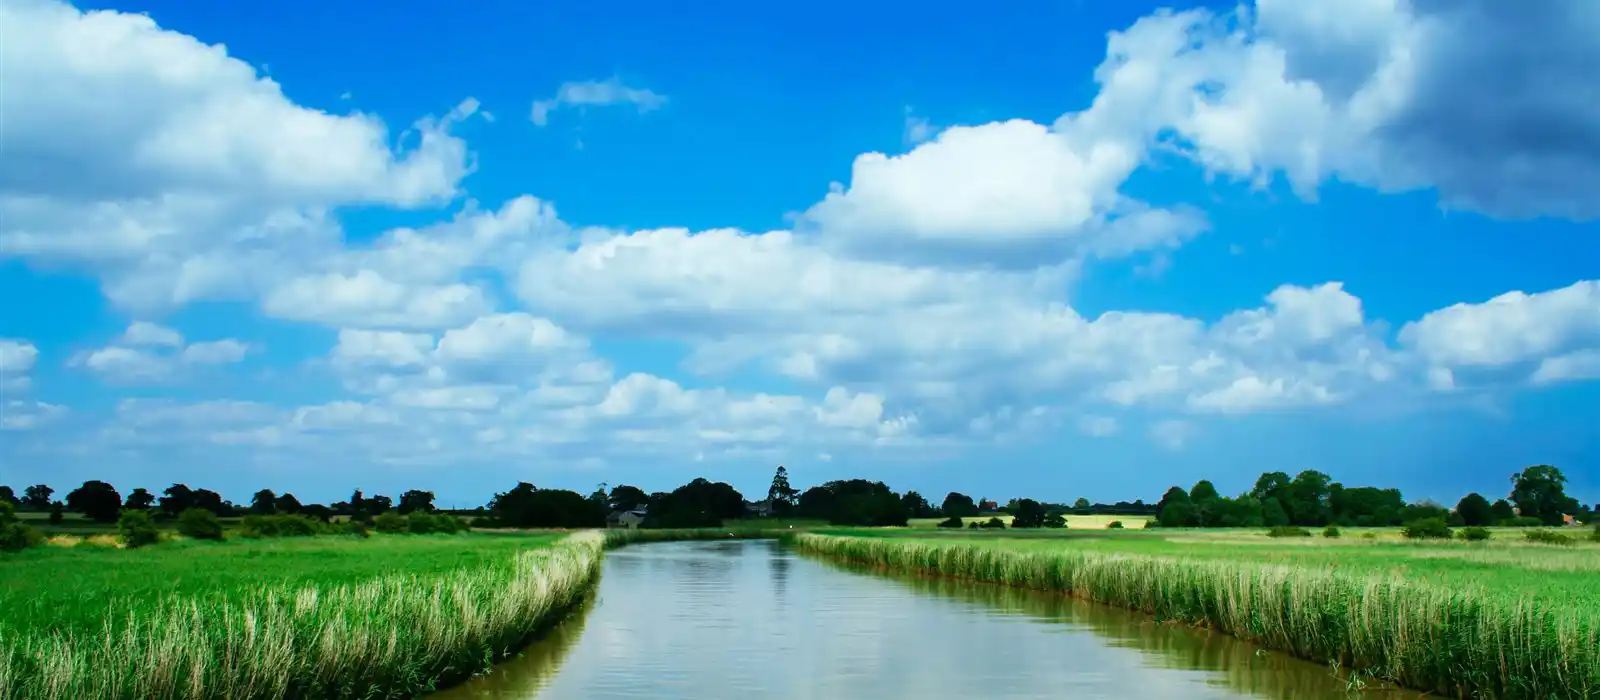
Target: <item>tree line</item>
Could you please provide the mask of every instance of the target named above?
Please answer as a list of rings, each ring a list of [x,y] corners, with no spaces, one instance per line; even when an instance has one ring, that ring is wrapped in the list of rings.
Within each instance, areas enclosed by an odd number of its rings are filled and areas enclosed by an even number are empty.
[[[1493,501],[1474,491],[1461,498],[1453,509],[1430,501],[1407,502],[1398,488],[1346,487],[1318,470],[1305,470],[1291,478],[1284,472],[1264,472],[1249,491],[1234,497],[1221,496],[1211,482],[1203,479],[1187,490],[1174,485],[1156,505],[1158,524],[1163,527],[1238,527],[1321,526],[1360,527],[1396,526],[1428,519],[1440,519],[1454,526],[1522,526],[1561,525],[1567,515],[1587,524],[1600,512],[1600,502],[1589,508],[1565,493],[1566,476],[1556,467],[1537,464],[1512,474],[1509,493]]]

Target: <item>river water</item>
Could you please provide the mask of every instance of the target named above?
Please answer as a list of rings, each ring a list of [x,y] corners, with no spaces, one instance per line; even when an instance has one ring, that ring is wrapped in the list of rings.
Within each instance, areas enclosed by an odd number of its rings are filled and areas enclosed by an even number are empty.
[[[487,675],[430,696],[431,700],[594,700],[651,698],[836,700],[1054,698],[1182,699],[1259,698],[1306,700],[1349,698],[1392,700],[1423,697],[1414,691],[1356,691],[1327,667],[1269,652],[1222,634],[1156,623],[1143,615],[1054,595],[994,586],[860,572],[795,554],[773,541],[715,541],[636,545],[607,552],[595,599],[584,609]]]

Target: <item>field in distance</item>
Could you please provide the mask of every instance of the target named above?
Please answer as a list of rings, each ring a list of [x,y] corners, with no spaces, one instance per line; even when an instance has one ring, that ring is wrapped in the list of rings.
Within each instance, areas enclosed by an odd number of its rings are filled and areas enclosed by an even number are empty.
[[[1120,521],[1126,529],[1142,529],[1146,522],[1152,519],[1148,516],[1130,515],[1064,515],[1068,529],[1105,529],[1112,521]],[[908,526],[915,529],[937,528],[938,523],[942,522],[945,518],[916,518],[909,521]],[[964,517],[964,523],[981,522],[986,521],[991,515]],[[1014,516],[1007,514],[995,514],[991,517],[997,517],[1009,526]]]

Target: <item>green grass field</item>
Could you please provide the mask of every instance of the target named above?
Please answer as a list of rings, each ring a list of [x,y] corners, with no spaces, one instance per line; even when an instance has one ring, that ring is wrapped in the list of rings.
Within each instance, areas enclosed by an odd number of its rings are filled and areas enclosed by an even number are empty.
[[[145,698],[408,697],[437,683],[476,672],[585,595],[599,564],[602,536],[547,534],[522,535],[449,535],[354,538],[335,536],[275,540],[183,541],[131,550],[102,547],[44,547],[0,556],[0,699]]]
[[[838,559],[908,571],[1049,590],[1145,611],[1159,618],[1213,627],[1314,660],[1356,668],[1383,680],[1460,697],[1519,698],[1589,698],[1600,692],[1600,546],[1586,541],[1571,546],[1531,545],[1518,530],[1498,531],[1489,542],[1406,542],[1391,530],[1346,531],[1344,538],[1269,538],[1259,531],[1144,530],[934,531],[911,529],[826,529],[793,538],[803,550]]]
[[[1145,516],[1097,515],[1066,515],[1067,529],[1105,529],[1110,522],[1120,521],[1126,529],[1136,529],[1143,528],[1145,523],[1152,518]],[[909,521],[908,526],[914,529],[937,529],[938,523],[942,522],[944,518],[916,518]],[[1007,514],[996,514],[991,517],[996,517],[1009,526],[1014,516]],[[984,521],[991,516],[965,518],[963,522]]]

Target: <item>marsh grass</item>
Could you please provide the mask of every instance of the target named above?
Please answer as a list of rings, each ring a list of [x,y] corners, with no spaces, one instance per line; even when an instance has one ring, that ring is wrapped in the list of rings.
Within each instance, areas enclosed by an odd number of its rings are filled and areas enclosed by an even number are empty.
[[[0,627],[0,700],[252,698],[403,698],[483,670],[582,599],[598,570],[605,538],[598,533],[578,533],[545,547],[536,539],[488,564],[420,573],[393,572],[344,583],[266,585],[237,594],[170,596],[157,600],[108,600],[100,628]]]
[[[1600,618],[1591,607],[1559,607],[1482,589],[1458,590],[1396,576],[1341,572],[1331,568],[1267,563],[1245,557],[1208,559],[1074,548],[1019,548],[923,538],[855,537],[805,533],[790,539],[802,551],[871,566],[1059,592],[1146,612],[1158,619],[1211,627],[1270,647],[1402,685],[1460,697],[1507,698],[1590,698],[1600,694]]]

